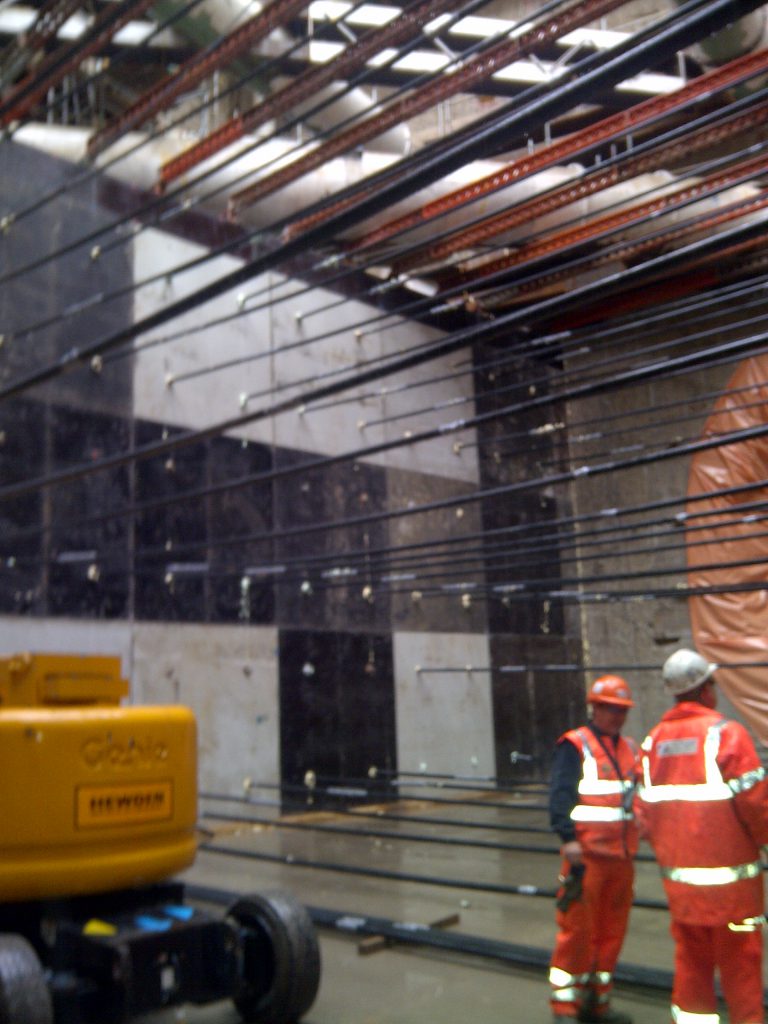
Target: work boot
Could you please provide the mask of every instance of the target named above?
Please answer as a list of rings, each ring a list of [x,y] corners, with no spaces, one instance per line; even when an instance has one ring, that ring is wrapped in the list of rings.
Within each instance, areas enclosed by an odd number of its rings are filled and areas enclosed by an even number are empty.
[[[627,1014],[610,1008],[605,1010],[601,1013],[592,1008],[585,1008],[579,1014],[577,1019],[584,1024],[633,1024],[633,1019]]]

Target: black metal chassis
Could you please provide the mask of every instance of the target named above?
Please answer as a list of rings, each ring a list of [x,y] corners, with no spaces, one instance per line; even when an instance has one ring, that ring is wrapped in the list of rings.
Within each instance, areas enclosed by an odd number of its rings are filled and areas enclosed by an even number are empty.
[[[201,1004],[234,997],[246,960],[250,983],[258,986],[260,969],[267,990],[272,956],[267,939],[256,930],[244,930],[228,918],[216,917],[185,902],[183,885],[170,883],[139,890],[119,891],[101,895],[0,905],[0,931],[24,935],[39,955],[52,997],[56,1024],[123,1024],[136,1016],[184,1003]]]

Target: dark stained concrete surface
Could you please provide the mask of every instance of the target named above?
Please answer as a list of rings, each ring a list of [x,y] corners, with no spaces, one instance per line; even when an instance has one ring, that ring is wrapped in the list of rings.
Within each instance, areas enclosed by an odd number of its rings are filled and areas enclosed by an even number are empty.
[[[460,920],[449,931],[550,951],[555,935],[553,899],[482,891],[457,884],[439,885],[342,872],[318,865],[345,865],[463,883],[554,888],[558,869],[556,844],[548,833],[470,828],[471,823],[546,828],[546,815],[540,810],[490,807],[479,799],[454,806],[423,801],[403,801],[364,809],[372,818],[312,811],[285,819],[302,827],[285,828],[202,817],[207,830],[206,847],[184,879],[190,884],[238,893],[275,888],[287,889],[304,904],[352,914],[427,924],[457,913]],[[545,968],[512,966],[496,961],[416,947],[392,946],[364,956],[358,950],[359,936],[321,929],[322,981],[316,1002],[303,1019],[308,1024],[550,1024]],[[635,907],[621,962],[671,972],[673,952],[666,911]],[[637,1024],[669,1024],[669,991],[618,985],[614,1004],[632,1015]],[[222,1003],[200,1008],[188,1007],[153,1016],[146,1024],[236,1024],[239,1018],[231,1004]],[[655,862],[638,863],[636,897],[663,900]],[[399,839],[395,835],[442,837],[537,848],[540,853]],[[264,807],[217,803],[204,803],[203,811],[264,818]],[[319,825],[391,832],[391,838],[376,838],[317,831],[305,826]],[[451,819],[451,826],[386,820],[391,813],[418,818]],[[542,800],[539,793],[516,799],[518,804]],[[280,858],[280,862],[250,858],[251,854]],[[318,867],[299,866],[307,860]],[[246,856],[221,852],[226,848]]]

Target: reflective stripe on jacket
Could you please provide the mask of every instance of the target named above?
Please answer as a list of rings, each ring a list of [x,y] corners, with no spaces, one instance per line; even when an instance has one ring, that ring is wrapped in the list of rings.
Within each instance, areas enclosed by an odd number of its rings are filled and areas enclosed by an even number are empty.
[[[637,794],[637,810],[659,863],[672,917],[684,923],[705,925],[726,924],[761,915],[763,890],[760,846],[768,828],[768,783],[751,739],[743,727],[696,702],[681,702],[669,711],[642,744],[640,785]]]
[[[565,733],[561,739],[569,741],[580,751],[582,760],[582,773],[578,788],[579,798],[570,815],[575,824],[576,836],[586,853],[598,856],[621,858],[632,856],[637,852],[638,838],[631,807],[637,752],[635,742],[620,736],[614,747],[612,738],[605,737],[607,751],[591,728],[582,727]]]

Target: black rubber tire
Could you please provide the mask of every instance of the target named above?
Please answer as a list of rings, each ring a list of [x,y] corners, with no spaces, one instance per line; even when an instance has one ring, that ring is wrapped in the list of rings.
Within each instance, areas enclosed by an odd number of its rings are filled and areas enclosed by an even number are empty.
[[[40,961],[30,943],[18,934],[0,933],[0,1024],[53,1024],[53,1009],[51,997]]]
[[[295,1024],[314,1002],[320,984],[320,950],[314,926],[306,909],[289,894],[280,890],[273,890],[241,897],[229,908],[228,915],[240,932],[254,933],[270,961],[259,980],[242,975],[233,1001],[243,1020],[251,1024]]]

